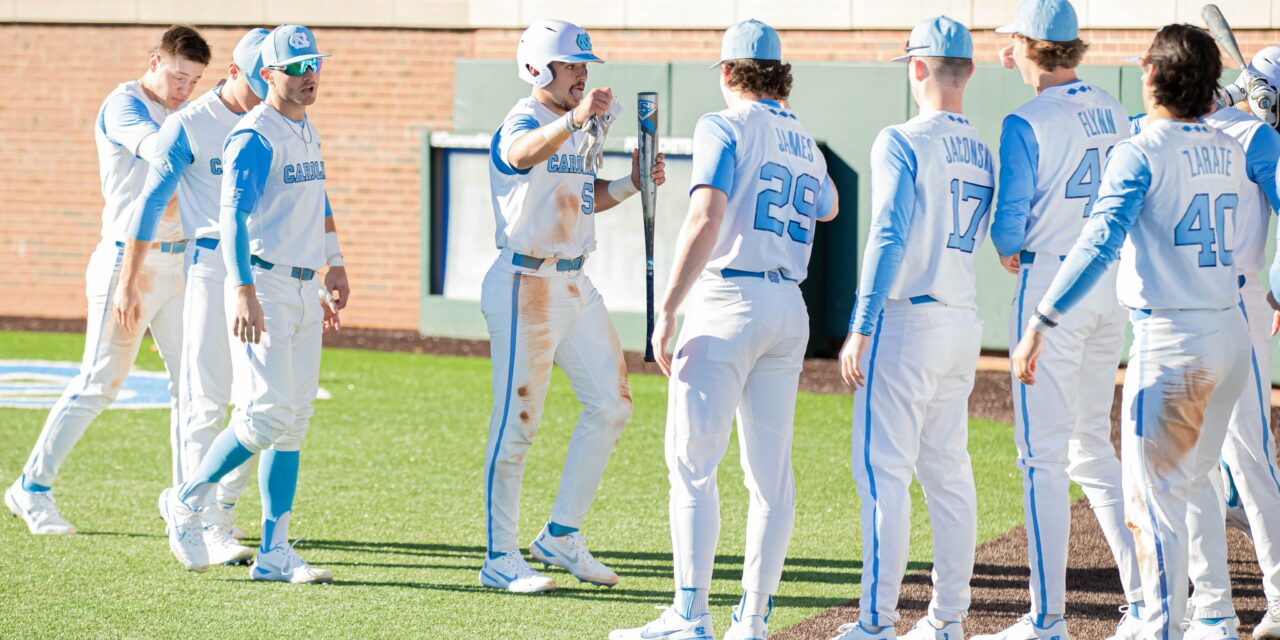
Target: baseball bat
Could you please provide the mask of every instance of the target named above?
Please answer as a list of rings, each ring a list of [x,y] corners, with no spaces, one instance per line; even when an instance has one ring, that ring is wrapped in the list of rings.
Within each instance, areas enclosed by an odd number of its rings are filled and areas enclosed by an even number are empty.
[[[1243,71],[1247,67],[1233,32],[1219,8],[1214,4],[1206,4],[1202,10],[1202,17],[1205,21],[1209,31],[1215,38],[1222,48]]]
[[[658,94],[654,92],[642,92],[637,94],[638,134],[638,159],[640,170],[640,191],[643,215],[646,267],[646,297],[647,325],[644,361],[655,362],[652,340],[654,329],[655,308],[654,277],[654,241],[656,198],[656,186],[651,175],[651,168],[656,160],[658,145]]]

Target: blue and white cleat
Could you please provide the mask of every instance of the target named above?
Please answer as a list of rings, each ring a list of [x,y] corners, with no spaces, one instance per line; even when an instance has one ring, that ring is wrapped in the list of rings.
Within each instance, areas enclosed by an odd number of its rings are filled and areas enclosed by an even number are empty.
[[[1129,605],[1125,605],[1120,607],[1122,614],[1122,620],[1118,623],[1115,632],[1106,640],[1141,640],[1144,627],[1143,621]]]
[[[203,525],[200,514],[179,499],[177,489],[167,488],[159,496],[159,511],[166,524],[166,530],[171,551],[177,559],[186,569],[196,572],[205,572],[209,566],[208,552],[204,542]]]
[[[1189,620],[1184,629],[1183,640],[1239,640],[1238,625],[1238,618],[1234,617],[1224,618],[1213,621],[1206,621],[1202,619]]]
[[[913,629],[903,636],[901,636],[902,640],[964,640],[965,637],[961,621],[946,621],[934,620],[932,616],[926,615],[917,622]]]
[[[324,584],[333,582],[333,575],[330,571],[314,567],[300,558],[293,547],[301,540],[291,543],[283,543],[271,548],[267,553],[258,553],[255,563],[250,570],[252,580],[287,582],[294,584]]]
[[[1280,599],[1269,601],[1267,611],[1251,632],[1253,640],[1280,640]]]
[[[578,532],[559,537],[550,535],[546,526],[530,545],[529,551],[533,558],[547,566],[559,566],[583,582],[590,583],[596,586],[613,587],[619,583],[619,578],[616,573],[594,558],[585,545],[585,538]]]
[[[487,558],[479,573],[479,579],[482,586],[518,593],[540,593],[554,590],[558,587],[554,581],[531,568],[518,550],[508,552],[496,558]]]
[[[1034,614],[1028,613],[1011,626],[995,634],[974,636],[971,640],[1070,640],[1065,618],[1061,618],[1049,625],[1043,627],[1036,624]]]
[[[731,625],[725,635],[723,640],[767,640],[768,632],[768,616],[750,615],[744,618],[740,617],[739,606],[734,606],[731,618]]]
[[[685,618],[673,608],[667,607],[658,618],[639,628],[613,630],[609,635],[609,640],[715,640],[711,616],[708,612],[691,620]]]
[[[897,640],[896,631],[894,625],[888,625],[883,627],[876,631],[863,625],[861,620],[855,622],[842,625],[838,628],[838,635],[831,640]]]
[[[5,491],[4,496],[6,505],[13,515],[22,519],[32,535],[67,535],[76,533],[76,528],[64,519],[55,503],[52,490],[37,492],[31,492],[23,488],[21,477]]]

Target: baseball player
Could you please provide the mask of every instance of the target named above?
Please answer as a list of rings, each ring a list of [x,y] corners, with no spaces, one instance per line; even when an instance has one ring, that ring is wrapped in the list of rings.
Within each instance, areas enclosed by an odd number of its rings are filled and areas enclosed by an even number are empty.
[[[215,483],[260,451],[259,480],[263,505],[262,541],[250,576],[255,580],[312,583],[332,581],[332,573],[302,561],[287,538],[297,481],[301,443],[308,427],[318,386],[322,322],[314,278],[328,257],[340,253],[329,210],[320,137],[305,111],[317,98],[322,58],[311,30],[299,25],[282,25],[273,30],[262,43],[262,76],[269,85],[267,98],[235,124],[224,145],[221,207],[219,219],[220,245],[228,274],[227,301],[233,333],[243,344],[232,348],[236,409],[231,426],[217,436],[187,483],[164,491],[160,497],[169,527],[170,549],[186,568],[202,572],[209,564],[200,531],[202,516]]]
[[[1188,505],[1212,505],[1220,499],[1212,481],[1232,409],[1243,390],[1250,368],[1248,328],[1240,309],[1232,240],[1246,185],[1246,153],[1234,139],[1199,120],[1210,110],[1222,64],[1212,36],[1187,24],[1162,27],[1142,61],[1147,123],[1139,134],[1116,145],[1104,169],[1092,216],[1043,297],[1012,356],[1014,372],[1022,383],[1035,384],[1046,334],[1069,322],[1076,306],[1087,305],[1087,292],[1105,278],[1109,264],[1119,258],[1118,299],[1129,310],[1135,333],[1124,388],[1122,459],[1127,520],[1133,532],[1144,591],[1142,637],[1182,639],[1191,549],[1188,520],[1195,515]],[[1218,509],[1216,525],[1191,529],[1204,558],[1225,560],[1225,529]],[[1188,637],[1206,637],[1193,623]]]
[[[585,89],[588,63],[604,62],[593,54],[589,34],[577,25],[555,19],[535,22],[522,34],[517,53],[520,77],[533,86],[530,96],[515,103],[492,138],[490,172],[499,256],[482,282],[481,305],[490,335],[494,400],[484,461],[486,556],[478,577],[483,586],[517,592],[541,592],[556,588],[555,581],[531,569],[521,554],[517,537],[519,499],[525,456],[538,429],[554,362],[565,372],[583,408],[569,446],[559,488],[548,523],[530,545],[530,553],[537,561],[562,567],[581,581],[612,587],[619,576],[592,556],[580,531],[607,462],[631,413],[631,394],[620,343],[602,298],[581,268],[595,247],[594,216],[639,192],[639,166],[635,155],[631,174],[611,181],[597,177],[594,156],[579,150],[594,146],[583,131],[617,114],[609,88]],[[650,170],[659,185],[664,181],[661,157]]]
[[[863,566],[859,620],[841,627],[837,640],[884,640],[896,638],[897,600],[906,566],[911,513],[909,488],[913,473],[924,489],[934,533],[933,595],[928,612],[905,637],[917,640],[963,638],[962,619],[968,612],[977,530],[976,495],[967,444],[967,402],[974,380],[983,328],[975,309],[974,251],[984,241],[994,198],[994,163],[989,149],[963,113],[964,89],[974,70],[972,36],[962,24],[941,16],[915,26],[900,61],[907,61],[910,89],[921,114],[905,123],[882,130],[872,147],[872,222],[860,280],[860,291],[841,359],[842,376],[855,390],[853,422],[853,468],[861,503]]]
[[[676,592],[672,606],[642,628],[613,630],[609,640],[711,640],[714,636],[708,600],[720,527],[716,467],[726,451],[736,412],[746,486],[750,495],[741,599],[733,611],[726,640],[764,639],[793,526],[795,491],[790,459],[795,401],[810,326],[798,283],[804,281],[817,223],[837,215],[836,192],[817,144],[786,103],[792,84],[791,66],[783,62],[780,38],[772,27],[751,19],[728,28],[723,37],[717,75],[728,108],[702,117],[695,128],[690,208],[679,235],[672,272],[655,325],[652,346],[660,368],[670,377],[665,454],[671,482],[670,511]],[[685,316],[673,357],[666,353],[683,303]]]
[[[1044,369],[1035,387],[1013,381],[1014,436],[1022,478],[1024,512],[1029,554],[1031,611],[1002,632],[977,638],[984,640],[1066,639],[1066,574],[1071,515],[1070,481],[1082,486],[1117,563],[1128,608],[1113,637],[1119,640],[1134,638],[1141,628],[1139,614],[1142,592],[1132,536],[1125,523],[1121,467],[1110,438],[1114,378],[1125,340],[1126,315],[1116,301],[1114,268],[1057,330],[1045,336]],[[1000,186],[990,235],[1004,266],[1019,279],[1010,311],[1011,351],[1087,219],[1097,195],[1103,166],[1111,149],[1128,135],[1127,116],[1120,102],[1099,87],[1079,81],[1075,69],[1089,46],[1079,39],[1076,12],[1067,0],[1023,0],[1013,23],[996,31],[1012,34],[1012,43],[1001,51],[1003,66],[1016,69],[1037,94],[1003,121],[1000,149]]]
[[[139,284],[133,330],[125,330],[110,318],[132,216],[157,149],[159,124],[183,105],[199,81],[210,58],[209,45],[191,27],[177,26],[167,29],[150,55],[147,70],[139,80],[122,83],[109,93],[98,112],[94,128],[104,200],[102,239],[90,259],[86,274],[88,306],[85,349],[79,375],[69,384],[49,415],[21,475],[4,493],[9,510],[24,520],[32,534],[71,534],[77,530],[58,511],[51,488],[60,467],[92,421],[114,400],[133,366],[143,335],[141,327],[149,328],[164,360],[170,381],[171,405],[171,434],[178,424],[177,390],[180,368],[184,241],[177,216],[164,216],[150,242],[153,251],[129,269],[136,271]]]
[[[223,291],[226,272],[218,252],[218,207],[222,176],[222,146],[228,134],[246,112],[260,103],[268,88],[261,76],[261,43],[269,31],[255,28],[242,37],[234,51],[227,78],[160,126],[158,162],[153,163],[140,199],[141,213],[134,216],[122,275],[115,295],[117,320],[130,331],[139,312],[137,271],[129,266],[140,264],[166,204],[177,191],[184,238],[189,242],[183,317],[183,367],[179,387],[179,414],[177,483],[183,482],[191,475],[219,431],[230,400],[232,369]],[[234,503],[248,482],[248,464],[231,472],[219,486],[217,499],[206,507],[204,536],[211,564],[245,563],[253,557],[253,550],[237,544],[231,536]]]

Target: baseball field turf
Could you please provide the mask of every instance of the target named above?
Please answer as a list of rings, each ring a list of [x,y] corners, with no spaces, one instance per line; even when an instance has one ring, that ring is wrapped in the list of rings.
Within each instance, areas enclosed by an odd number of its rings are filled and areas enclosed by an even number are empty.
[[[642,625],[669,601],[672,587],[662,435],[665,412],[665,378],[633,374],[634,415],[611,462],[585,531],[592,552],[620,573],[623,582],[612,591],[584,585],[556,568],[549,572],[562,588],[543,596],[519,596],[480,588],[476,576],[484,550],[481,465],[490,401],[487,359],[326,349],[320,382],[333,399],[320,402],[303,450],[301,480],[291,529],[304,559],[335,572],[335,584],[311,587],[250,582],[247,568],[216,567],[201,576],[183,571],[168,551],[155,500],[169,479],[168,415],[165,410],[108,411],[91,427],[63,469],[56,488],[60,508],[81,533],[65,538],[31,536],[16,518],[0,524],[0,638],[499,638],[503,639],[604,638],[612,627]],[[858,595],[860,541],[855,489],[850,472],[850,396],[801,394],[797,408],[794,459],[798,490],[797,522],[771,628],[776,631]],[[1020,525],[1022,516],[1010,426],[974,419],[969,437],[979,496],[980,543]],[[564,376],[555,374],[539,438],[528,456],[521,515],[521,540],[532,540],[547,517],[577,408]],[[719,632],[728,627],[729,608],[737,601],[746,501],[735,440],[720,467],[722,530],[711,602]],[[16,478],[47,413],[40,410],[0,409],[0,483]],[[82,334],[0,332],[0,354],[7,359],[80,360]],[[922,496],[916,491],[913,516],[912,569],[930,558],[931,542]],[[258,535],[259,499],[251,487],[238,510],[241,526]],[[161,361],[146,342],[137,366],[160,370]]]

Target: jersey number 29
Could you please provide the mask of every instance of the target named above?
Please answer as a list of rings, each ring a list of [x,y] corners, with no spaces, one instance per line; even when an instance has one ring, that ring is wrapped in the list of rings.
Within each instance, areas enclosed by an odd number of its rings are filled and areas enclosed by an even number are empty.
[[[768,188],[758,193],[755,207],[754,228],[783,236],[784,232],[794,241],[804,244],[812,243],[815,214],[821,182],[810,174],[801,174],[793,178],[792,172],[785,165],[769,162],[761,167],[759,179],[769,183],[777,182],[776,188]],[[784,209],[789,206],[797,213],[809,220],[807,227],[794,219],[785,220],[772,217],[771,210],[775,206]]]

